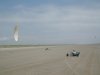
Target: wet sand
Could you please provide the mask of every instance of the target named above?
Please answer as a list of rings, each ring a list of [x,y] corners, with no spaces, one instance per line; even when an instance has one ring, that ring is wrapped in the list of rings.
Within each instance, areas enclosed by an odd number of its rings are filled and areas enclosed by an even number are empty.
[[[97,45],[66,45],[48,46],[43,46],[29,47],[11,48],[0,48],[0,75],[100,75],[100,44],[95,44]],[[73,50],[74,49],[80,51],[80,56],[78,57],[66,57],[66,52]],[[48,50],[45,50],[45,48],[48,48]]]

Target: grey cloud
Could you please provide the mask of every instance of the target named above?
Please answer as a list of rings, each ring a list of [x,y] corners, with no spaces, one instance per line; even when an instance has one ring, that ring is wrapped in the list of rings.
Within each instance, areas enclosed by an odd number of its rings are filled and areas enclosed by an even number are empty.
[[[80,44],[81,40],[83,42],[88,42],[88,40],[90,40],[89,42],[93,40],[94,39],[89,39],[90,36],[95,36],[95,34],[98,36],[100,36],[99,33],[100,27],[99,23],[100,25],[100,11],[99,7],[98,9],[93,9],[85,8],[74,6],[55,6],[50,5],[50,6],[33,7],[30,8],[21,6],[20,6],[12,9],[15,9],[11,11],[10,12],[7,17],[5,16],[4,16],[0,18],[0,22],[16,22],[16,21],[23,24],[24,25],[28,26],[29,23],[30,25],[31,26],[38,27],[42,28],[41,33],[44,31],[44,32],[48,31],[47,32],[46,36],[43,35],[37,37],[42,37],[41,38],[40,41],[42,41],[46,39],[46,37],[49,42],[53,42],[55,40],[58,42],[63,42],[68,41],[72,43],[73,42],[79,42]],[[36,36],[35,40],[37,39],[38,41],[38,39]],[[45,39],[41,39],[43,38],[45,37]],[[96,40],[100,41],[99,39]],[[58,38],[58,39],[55,38],[59,37]],[[76,37],[79,36],[78,38]],[[15,12],[17,13],[14,13]],[[54,36],[55,35],[57,36]],[[75,41],[76,40],[78,41]]]

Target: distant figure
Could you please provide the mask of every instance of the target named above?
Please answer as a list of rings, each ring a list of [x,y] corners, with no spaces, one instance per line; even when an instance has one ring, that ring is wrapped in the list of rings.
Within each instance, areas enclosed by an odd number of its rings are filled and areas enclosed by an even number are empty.
[[[66,55],[67,56],[69,56],[68,52]]]
[[[72,53],[76,54],[76,51],[74,49]]]
[[[48,50],[48,48],[44,49],[47,50]]]

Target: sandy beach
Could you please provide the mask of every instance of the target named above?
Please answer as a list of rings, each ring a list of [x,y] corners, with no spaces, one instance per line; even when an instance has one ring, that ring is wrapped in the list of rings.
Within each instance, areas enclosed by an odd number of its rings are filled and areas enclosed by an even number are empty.
[[[100,44],[95,44],[93,45],[65,45],[47,46],[26,47],[12,48],[0,48],[0,75],[100,75]],[[78,57],[66,57],[66,53],[69,51],[72,51],[74,49],[80,51],[80,56]],[[45,48],[48,48],[48,50],[45,50]]]

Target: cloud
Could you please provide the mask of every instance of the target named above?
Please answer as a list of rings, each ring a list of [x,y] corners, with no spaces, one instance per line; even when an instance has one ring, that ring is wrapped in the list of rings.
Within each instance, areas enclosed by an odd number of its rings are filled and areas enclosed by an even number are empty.
[[[60,6],[52,5],[48,5],[33,7],[27,7],[20,5],[17,6],[12,8],[12,10],[7,12],[8,13],[0,13],[0,22],[10,23],[14,23],[18,22],[22,24],[22,25],[27,27],[30,26],[29,30],[30,32],[32,31],[36,32],[36,37],[34,35],[31,39],[34,39],[38,41],[48,40],[50,42],[54,42],[52,41],[56,40],[56,42],[64,42],[65,40],[73,42],[73,41],[75,42],[79,41],[77,42],[83,41],[84,43],[84,39],[86,41],[88,41],[90,36],[94,36],[95,34],[99,36],[100,28],[100,9],[98,8],[94,9],[96,8],[90,9],[92,8],[87,8],[76,6]],[[37,37],[39,37],[42,39],[39,40]],[[92,40],[94,39],[90,39],[90,41]],[[26,37],[25,39],[27,39]]]
[[[29,22],[39,24],[51,24],[51,25],[55,24],[59,24],[63,25],[66,24],[75,25],[79,24],[77,25],[81,24],[82,26],[82,24],[86,25],[93,24],[98,23],[96,24],[100,23],[99,21],[100,17],[100,9],[91,9],[79,7],[75,6],[77,7],[58,6],[49,6],[33,7],[34,8],[30,7],[32,8],[25,7],[20,5],[19,7],[15,8],[13,8],[13,10],[8,12],[7,14],[6,12],[6,15],[2,13],[0,15],[4,15],[1,17],[0,16],[0,21],[9,22],[17,22],[15,21],[22,22]]]

